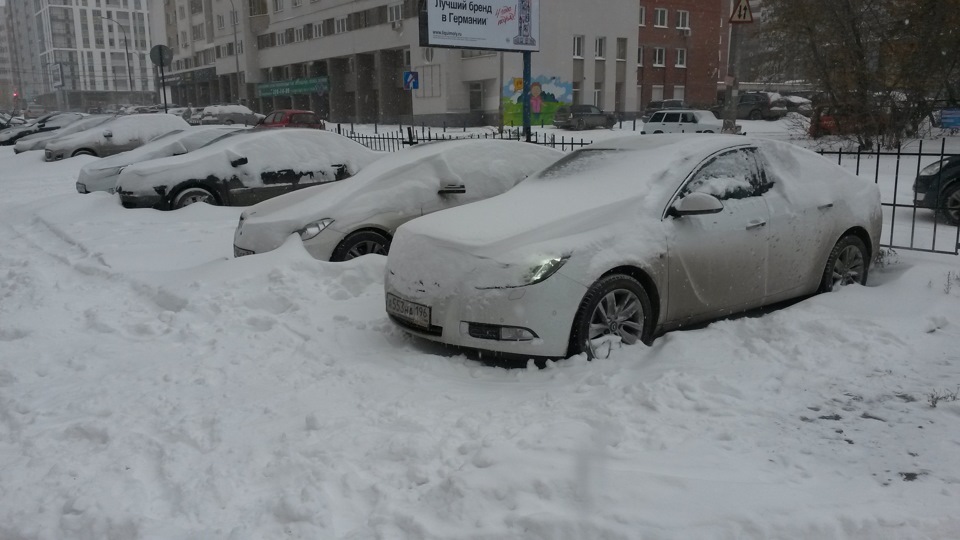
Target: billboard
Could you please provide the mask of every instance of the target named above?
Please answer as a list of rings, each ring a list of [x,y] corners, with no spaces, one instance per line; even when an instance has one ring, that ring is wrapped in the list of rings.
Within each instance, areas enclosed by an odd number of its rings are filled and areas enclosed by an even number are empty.
[[[421,0],[420,25],[420,45],[424,47],[440,47],[514,51],[540,51],[539,0]]]

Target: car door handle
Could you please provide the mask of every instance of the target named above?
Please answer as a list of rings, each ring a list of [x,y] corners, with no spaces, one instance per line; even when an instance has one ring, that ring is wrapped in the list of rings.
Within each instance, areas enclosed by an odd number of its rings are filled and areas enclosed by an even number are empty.
[[[833,203],[828,203],[826,204],[825,204],[818,206],[818,209],[822,211],[825,210],[831,209],[834,206]]]
[[[765,226],[766,225],[766,221],[757,220],[751,222],[747,224],[746,229],[746,230],[750,230]]]

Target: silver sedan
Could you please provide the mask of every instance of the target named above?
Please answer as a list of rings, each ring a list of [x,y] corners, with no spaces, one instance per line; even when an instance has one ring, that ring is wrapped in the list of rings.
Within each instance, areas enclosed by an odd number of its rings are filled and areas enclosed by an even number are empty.
[[[560,357],[590,351],[608,341],[649,342],[660,332],[852,283],[866,283],[869,266],[880,245],[881,209],[877,186],[851,174],[818,155],[790,144],[725,135],[630,136],[592,145],[570,155],[501,196],[411,221],[397,230],[388,259],[385,281],[386,309],[393,321],[410,333],[447,344],[528,357]]]

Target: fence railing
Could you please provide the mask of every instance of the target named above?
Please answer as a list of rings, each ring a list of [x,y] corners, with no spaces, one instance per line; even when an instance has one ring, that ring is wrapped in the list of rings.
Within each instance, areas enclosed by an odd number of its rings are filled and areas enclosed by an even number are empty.
[[[853,169],[855,174],[862,177],[861,168],[867,176],[871,173],[866,165],[872,164],[873,181],[881,188],[881,205],[884,209],[884,231],[881,246],[885,247],[955,255],[960,253],[960,227],[942,221],[940,217],[946,209],[947,202],[942,195],[948,179],[942,177],[935,191],[939,194],[933,208],[917,206],[914,195],[914,180],[921,174],[923,158],[928,157],[941,161],[959,154],[946,153],[946,138],[939,142],[939,150],[925,151],[922,139],[916,151],[906,151],[900,146],[894,151],[881,151],[879,146],[873,151],[820,150],[821,154],[827,157],[835,156],[838,165]],[[900,178],[903,170],[906,177]]]
[[[523,137],[519,129],[505,129],[501,132],[495,131],[474,132],[444,131],[435,128],[425,127],[418,128],[410,126],[405,131],[395,131],[371,134],[367,133],[359,133],[346,129],[342,125],[338,124],[336,129],[337,133],[352,139],[374,150],[391,152],[400,150],[406,146],[435,141],[466,139],[491,139],[521,141]],[[545,134],[534,132],[531,135],[531,143],[546,146],[564,151],[570,151],[592,144],[593,141],[562,135],[558,137],[554,134]]]

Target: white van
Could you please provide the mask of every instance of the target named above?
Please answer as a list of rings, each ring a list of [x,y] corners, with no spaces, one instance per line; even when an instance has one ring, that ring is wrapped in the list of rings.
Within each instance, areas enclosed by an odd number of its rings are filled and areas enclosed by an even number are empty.
[[[719,133],[722,128],[722,123],[711,111],[684,109],[661,110],[653,114],[649,121],[645,123],[641,132],[645,134],[674,133]]]

